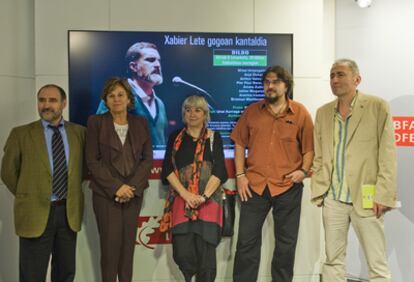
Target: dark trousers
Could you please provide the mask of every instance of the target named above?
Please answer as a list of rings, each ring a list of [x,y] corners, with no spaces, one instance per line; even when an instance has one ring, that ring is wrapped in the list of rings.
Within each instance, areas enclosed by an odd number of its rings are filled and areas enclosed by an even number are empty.
[[[66,205],[56,206],[52,204],[46,228],[44,232],[40,237],[34,238],[28,238],[20,237],[20,257],[19,262],[20,278],[20,282],[43,282],[46,280],[47,268],[49,263],[50,255],[52,255],[51,268],[51,281],[56,282],[70,282],[74,280],[76,263],[75,259],[76,255],[76,232],[72,231],[68,224],[66,214]]]
[[[298,184],[294,184],[292,188],[280,195],[273,197],[272,198],[267,186],[262,196],[252,192],[253,196],[246,202],[241,202],[238,239],[233,272],[233,281],[238,282],[256,282],[257,278],[260,261],[262,237],[262,226],[271,207],[274,223],[275,248],[273,252],[273,256],[271,268],[272,281],[277,282],[288,282],[292,281],[296,246],[300,219],[301,202],[303,183]]]
[[[214,282],[216,275],[216,246],[213,245],[203,240],[202,237],[194,233],[188,233],[186,234],[176,234],[172,236],[173,256],[174,260],[183,274],[186,282],[190,282],[192,277],[196,274],[196,282]]]
[[[118,282],[128,282],[132,281],[133,265],[133,258],[134,254],[137,229],[137,222],[142,202],[142,197],[135,197],[128,202],[122,204],[94,193],[93,196],[93,206],[97,222],[98,230],[100,238],[101,262],[101,276],[103,282],[116,282],[118,277]]]

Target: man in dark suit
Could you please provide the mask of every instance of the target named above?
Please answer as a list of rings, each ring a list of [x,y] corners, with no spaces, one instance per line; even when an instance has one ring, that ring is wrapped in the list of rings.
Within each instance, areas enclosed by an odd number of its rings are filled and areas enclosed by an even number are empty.
[[[40,88],[37,94],[37,103],[40,120],[21,126],[12,129],[5,146],[1,170],[1,177],[5,185],[15,197],[14,212],[16,233],[20,238],[20,250],[19,259],[20,281],[45,281],[49,259],[52,254],[52,268],[51,275],[52,281],[73,281],[75,274],[76,232],[80,231],[83,211],[83,195],[81,189],[81,184],[83,176],[83,149],[85,137],[85,129],[78,125],[65,121],[62,116],[62,112],[66,106],[66,94],[62,88],[53,84],[48,84]]]

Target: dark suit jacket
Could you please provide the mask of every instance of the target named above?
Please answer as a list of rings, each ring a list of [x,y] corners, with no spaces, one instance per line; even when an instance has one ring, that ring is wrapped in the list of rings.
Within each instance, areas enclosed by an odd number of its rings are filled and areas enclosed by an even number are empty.
[[[44,231],[48,220],[52,190],[52,176],[44,134],[44,129],[40,120],[35,122],[12,129],[4,148],[4,154],[2,162],[1,177],[6,186],[15,197],[14,210],[16,235],[23,237],[39,237]],[[68,185],[67,202],[66,207],[69,226],[74,231],[80,231],[83,212],[83,194],[81,188],[81,184],[83,177],[83,153],[85,137],[85,128],[81,126],[65,121],[64,125],[67,135],[69,147]]]
[[[104,114],[90,116],[88,120],[86,144],[86,159],[88,168],[91,174],[91,182],[90,186],[93,192],[113,200],[116,192],[123,184],[127,184],[136,188],[135,195],[141,196],[145,188],[149,187],[148,180],[152,165],[152,145],[147,122],[144,118],[128,114],[128,137],[131,141],[133,156],[135,160],[133,168],[129,176],[122,176],[120,169],[115,164],[121,155],[122,144],[115,130],[113,120],[109,112]]]

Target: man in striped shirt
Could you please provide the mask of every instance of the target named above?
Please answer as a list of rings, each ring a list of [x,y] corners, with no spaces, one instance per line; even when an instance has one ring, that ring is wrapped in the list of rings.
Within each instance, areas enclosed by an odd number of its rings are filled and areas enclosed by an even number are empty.
[[[361,78],[357,64],[353,61],[348,59],[336,60],[330,71],[330,83],[332,91],[337,99],[321,107],[317,112],[315,122],[314,136],[315,156],[313,164],[312,189],[312,201],[323,208],[323,220],[325,231],[325,241],[326,260],[322,272],[323,281],[336,282],[345,282],[345,257],[349,226],[351,222],[363,249],[368,265],[370,282],[380,282],[390,281],[390,274],[387,265],[383,214],[395,206],[396,198],[396,156],[392,121],[387,102],[380,98],[363,94],[357,90]]]

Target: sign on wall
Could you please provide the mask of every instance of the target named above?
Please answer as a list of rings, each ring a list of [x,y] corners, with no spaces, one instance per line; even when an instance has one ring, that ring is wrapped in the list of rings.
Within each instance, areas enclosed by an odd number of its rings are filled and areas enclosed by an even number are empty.
[[[187,96],[194,94],[204,96],[209,104],[211,115],[209,127],[221,133],[225,148],[231,154],[233,146],[229,137],[235,123],[247,105],[263,98],[263,90],[261,80],[261,74],[266,67],[272,65],[280,65],[292,72],[293,64],[293,34],[206,33],[158,32],[80,31],[69,31],[69,67],[70,121],[85,125],[89,115],[102,112],[101,96],[104,82],[111,77],[116,76],[128,78],[135,95],[143,95],[139,85],[134,84],[134,80],[146,80],[153,83],[153,93],[159,100],[155,101],[156,106],[150,114],[144,106],[140,114],[155,124],[153,129],[166,133],[161,137],[153,136],[154,158],[163,158],[163,152],[168,134],[182,127],[181,104]],[[165,106],[165,115],[161,110]],[[138,54],[133,53],[135,47]]]

